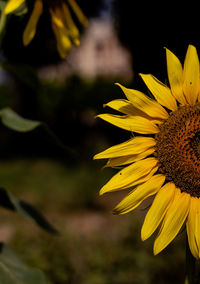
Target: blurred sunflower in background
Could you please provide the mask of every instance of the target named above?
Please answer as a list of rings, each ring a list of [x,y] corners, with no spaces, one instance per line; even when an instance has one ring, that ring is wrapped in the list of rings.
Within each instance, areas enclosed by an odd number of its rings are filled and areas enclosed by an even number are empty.
[[[37,27],[37,25],[44,8],[47,6],[48,10],[50,14],[51,22],[52,29],[55,35],[57,44],[57,49],[59,53],[60,57],[64,59],[71,49],[74,43],[77,47],[80,43],[80,34],[78,29],[73,19],[71,12],[73,12],[76,17],[82,26],[85,27],[88,25],[88,21],[86,17],[78,5],[75,0],[39,0],[35,0],[34,3],[32,12],[27,24],[23,33],[23,44],[26,46],[31,42],[35,35]],[[18,9],[21,5],[26,4],[26,0],[9,0],[5,7],[4,12],[5,15],[12,13]]]
[[[109,107],[120,112],[125,115],[101,114],[97,117],[123,129],[140,134],[123,143],[114,146],[96,155],[93,159],[108,159],[107,167],[123,166],[123,168],[102,187],[100,194],[121,190],[131,189],[128,195],[114,208],[114,214],[123,214],[132,211],[148,197],[157,194],[145,218],[141,233],[142,240],[146,240],[159,228],[158,234],[154,243],[154,255],[160,253],[176,236],[186,221],[188,239],[191,252],[196,259],[200,259],[200,88],[199,59],[195,46],[189,45],[185,59],[183,68],[178,58],[166,48],[167,68],[170,88],[150,74],[139,74],[155,99],[151,98],[139,91],[123,87],[119,84],[127,99],[118,99],[105,104]]]

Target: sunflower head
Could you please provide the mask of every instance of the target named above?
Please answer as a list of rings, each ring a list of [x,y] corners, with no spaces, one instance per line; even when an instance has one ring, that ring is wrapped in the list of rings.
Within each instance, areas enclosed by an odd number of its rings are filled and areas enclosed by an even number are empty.
[[[137,134],[131,139],[95,155],[94,159],[108,159],[107,166],[124,166],[121,170],[110,179],[100,190],[100,194],[115,191],[129,189],[129,193],[114,209],[114,214],[122,214],[132,211],[142,203],[147,197],[155,195],[154,200],[145,218],[141,233],[142,240],[147,240],[158,228],[158,234],[154,243],[154,254],[159,254],[176,236],[185,222],[190,249],[195,258],[200,259],[200,132],[200,82],[199,59],[195,46],[189,45],[183,67],[180,61],[170,50],[166,49],[167,66],[169,86],[164,84],[150,74],[140,74],[142,79],[153,96],[153,99],[143,93],[133,89],[129,89],[119,85],[127,98],[110,101],[107,106],[120,112],[120,115],[106,114],[97,115],[102,119],[114,125]]]

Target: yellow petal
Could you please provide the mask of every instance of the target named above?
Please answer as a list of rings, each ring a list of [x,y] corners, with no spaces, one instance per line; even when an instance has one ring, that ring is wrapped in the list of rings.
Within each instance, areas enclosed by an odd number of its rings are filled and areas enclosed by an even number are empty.
[[[113,146],[98,154],[94,156],[94,159],[101,159],[114,158],[123,156],[127,156],[132,155],[139,154],[154,146],[155,146],[156,142],[154,138],[138,136],[139,137],[135,137],[127,141],[117,145]]]
[[[79,38],[80,36],[79,31],[74,22],[71,16],[69,9],[65,3],[63,1],[62,4],[62,8],[63,14],[63,18],[65,22],[68,29],[69,29],[71,38],[72,38],[74,43],[77,45],[77,39],[79,42]]]
[[[167,64],[168,77],[172,93],[178,102],[179,101],[182,105],[186,105],[187,103],[187,102],[184,96],[183,89],[183,71],[182,66],[179,60],[171,51],[166,48],[166,52]]]
[[[143,241],[150,237],[154,232],[157,228],[163,219],[167,210],[168,210],[169,205],[173,199],[174,194],[175,190],[175,184],[170,182],[163,186],[157,194],[154,200],[152,205],[149,210],[145,218],[144,223],[142,227],[141,233],[141,237]]]
[[[54,9],[49,9],[49,10],[51,17],[51,21],[55,26],[56,24],[57,28],[65,28],[65,26],[63,22],[64,21],[63,18],[62,10],[57,7],[56,7],[55,11]]]
[[[192,197],[191,198],[190,207],[188,216],[186,224],[188,239],[189,245],[191,252],[196,259],[200,258],[199,257],[199,246],[197,243],[196,236],[196,232],[197,210],[197,206],[198,198]]]
[[[146,199],[148,197],[155,194],[161,187],[165,180],[165,176],[160,174],[156,175],[152,177],[146,182],[140,185],[135,189],[120,202],[115,208],[113,212],[116,214],[124,214],[129,212],[135,209],[136,207],[140,205],[142,201]]]
[[[5,7],[4,12],[6,14],[12,13],[14,11],[22,5],[25,1],[26,0],[9,0]]]
[[[66,56],[71,49],[72,48],[72,44],[69,38],[68,33],[65,28],[60,28],[56,25],[53,23],[52,22],[52,26],[55,36],[56,36],[57,46],[58,51],[61,58],[65,59],[66,57]]]
[[[155,150],[156,149],[152,148],[147,150],[146,151],[139,154],[132,155],[128,156],[126,156],[114,158],[109,159],[107,163],[104,167],[115,167],[129,164],[143,159],[152,154]]]
[[[130,115],[137,115],[137,109],[135,109],[131,103],[131,102],[128,101],[123,99],[118,99],[111,101],[106,104],[104,104],[104,107],[108,106],[109,107],[122,113]]]
[[[195,231],[196,241],[198,248],[199,253],[198,258],[199,260],[200,256],[200,201],[198,197],[196,200],[197,205],[196,206],[196,227]]]
[[[23,43],[25,46],[29,44],[35,35],[36,31],[37,24],[40,17],[42,13],[43,9],[43,5],[42,0],[36,0],[34,4],[33,12],[32,13],[24,31],[23,36]]]
[[[156,167],[158,161],[154,158],[147,158],[147,159],[140,161],[138,161],[126,167],[120,171],[115,175],[102,187],[100,191],[100,195],[105,194],[103,193],[115,191],[131,187],[136,182],[150,173],[152,169]]]
[[[163,123],[163,120],[157,117],[152,117],[148,115],[144,112],[134,106],[133,105],[130,101],[122,99],[117,99],[112,101],[111,101],[106,104],[104,104],[104,107],[109,107],[122,113],[125,114],[132,116],[138,116],[143,117],[156,124],[160,124]]]
[[[197,51],[195,47],[191,45],[189,45],[186,56],[184,64],[183,77],[183,90],[187,100],[189,104],[193,105],[196,101],[199,93],[199,75],[200,77],[199,70],[199,61]]]
[[[159,253],[175,238],[182,226],[187,216],[189,211],[190,201],[190,195],[186,193],[182,193],[181,194],[180,189],[176,188],[174,197],[173,201],[169,207],[167,212],[164,218],[162,226],[160,231],[155,241],[154,246],[154,253],[155,255]]]
[[[139,116],[121,116],[109,114],[101,114],[96,117],[98,117],[116,126],[129,131],[144,134],[154,134],[159,132],[159,128],[151,121],[143,117]]]
[[[121,86],[120,87],[126,96],[127,98],[133,105],[135,107],[146,113],[148,115],[152,117],[156,117],[162,119],[166,119],[168,118],[168,114],[164,108],[158,103],[156,101],[149,98],[146,95],[139,91],[133,89],[129,89],[122,86],[121,84],[117,83],[115,84],[119,86]]]
[[[75,0],[68,0],[68,2],[76,15],[80,23],[85,27],[88,25],[88,20],[86,16],[85,16],[80,8],[77,4]]]
[[[177,107],[176,101],[172,94],[170,89],[165,85],[153,76],[154,75],[148,74],[140,74],[144,82],[153,95],[157,101],[159,103],[169,109],[173,111],[174,111],[178,108]]]

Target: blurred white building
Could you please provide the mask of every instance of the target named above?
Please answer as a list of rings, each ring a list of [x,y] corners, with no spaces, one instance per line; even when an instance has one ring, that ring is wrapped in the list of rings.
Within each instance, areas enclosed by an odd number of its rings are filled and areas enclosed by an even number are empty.
[[[123,78],[128,81],[133,79],[132,60],[130,52],[120,44],[115,30],[112,25],[111,21],[100,19],[94,19],[89,22],[89,24],[81,38],[81,43],[79,47],[74,47],[65,61],[58,65],[49,67],[41,68],[39,72],[40,77],[47,79],[60,79],[62,80],[70,76],[75,74],[87,79],[93,79],[99,76],[119,78]]]

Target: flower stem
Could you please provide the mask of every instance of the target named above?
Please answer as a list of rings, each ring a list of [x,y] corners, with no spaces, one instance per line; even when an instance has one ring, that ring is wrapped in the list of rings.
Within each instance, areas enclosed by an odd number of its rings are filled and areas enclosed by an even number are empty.
[[[196,260],[193,256],[190,250],[187,237],[186,235],[186,275],[185,284],[196,284]]]

